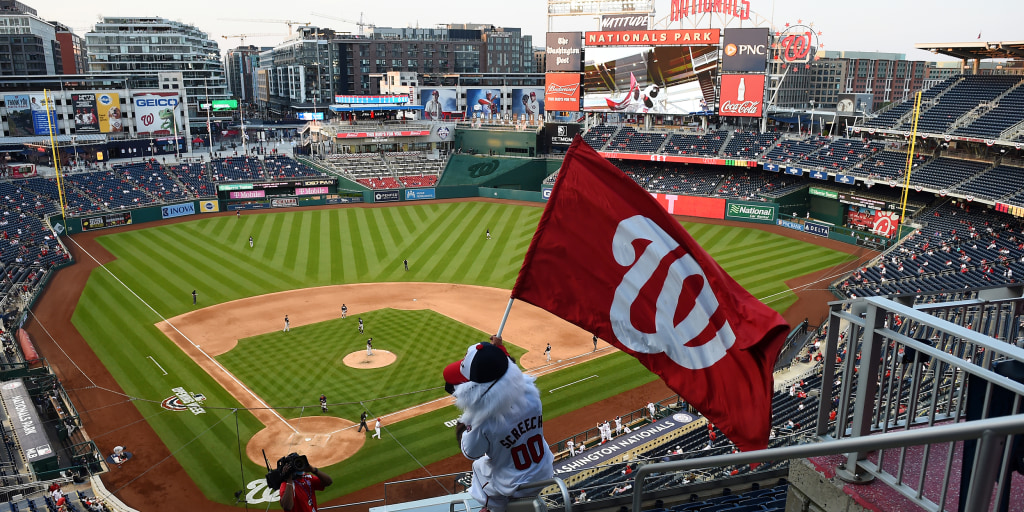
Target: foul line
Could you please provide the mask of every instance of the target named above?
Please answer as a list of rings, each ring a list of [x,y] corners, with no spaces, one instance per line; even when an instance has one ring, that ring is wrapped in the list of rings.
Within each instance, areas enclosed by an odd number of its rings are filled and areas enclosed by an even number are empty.
[[[77,246],[97,264],[151,311],[176,332],[240,387],[250,394],[255,400],[264,406],[277,418],[297,434],[300,432],[293,426],[243,383],[237,379],[234,375],[208,354],[183,333],[167,319],[157,311],[129,287],[124,283],[103,264],[97,260],[94,256],[74,239],[69,236],[69,240]]]
[[[553,389],[549,390],[549,393],[552,393],[557,390],[576,384],[593,378],[597,378],[599,376],[595,374],[590,376],[573,382]]]
[[[162,371],[164,376],[168,375],[168,374],[165,369],[163,369],[161,365],[157,362],[155,360],[152,356],[146,356]]]

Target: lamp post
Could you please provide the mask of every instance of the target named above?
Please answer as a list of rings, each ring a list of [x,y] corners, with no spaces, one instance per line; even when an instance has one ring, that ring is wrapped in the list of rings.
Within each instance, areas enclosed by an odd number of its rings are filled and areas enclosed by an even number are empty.
[[[152,139],[149,145],[151,150],[151,160],[155,159],[155,143]],[[177,144],[177,140],[175,140],[176,145]]]

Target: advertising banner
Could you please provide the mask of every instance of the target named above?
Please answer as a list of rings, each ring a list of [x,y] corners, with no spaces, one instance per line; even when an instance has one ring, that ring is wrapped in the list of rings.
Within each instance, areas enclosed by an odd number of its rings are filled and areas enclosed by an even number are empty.
[[[379,190],[374,192],[374,202],[396,202],[400,200],[400,190]]]
[[[816,223],[818,222],[807,221],[804,225],[804,231],[821,237],[828,238],[830,232],[831,226],[826,224]]]
[[[298,206],[298,202],[296,198],[272,198],[271,201],[271,207],[274,208],[294,207]]]
[[[651,195],[671,214],[705,218],[724,219],[726,200],[721,198],[708,198],[667,194],[652,193]]]
[[[480,117],[487,118],[497,116],[502,113],[502,101],[500,89],[494,88],[465,88],[466,97],[467,111],[471,117]]]
[[[804,169],[796,167],[786,167],[784,171],[785,174],[793,175],[798,176],[802,176],[804,171]]]
[[[581,32],[548,32],[546,36],[546,72],[582,72],[582,59],[583,37]]]
[[[409,130],[405,131],[391,131],[369,132],[341,132],[336,134],[336,138],[341,139],[346,139],[369,138],[376,139],[398,137],[428,136],[432,133],[428,130]]]
[[[55,109],[52,105],[44,109],[44,103],[45,99],[44,95],[29,95],[34,135],[49,135],[51,125],[55,135],[59,132]]]
[[[828,173],[823,171],[817,170],[808,171],[811,178],[820,180],[827,181],[828,177]]]
[[[597,152],[602,156],[609,159],[636,160],[644,161],[665,162],[727,166],[748,167],[756,167],[760,164],[754,160],[741,160],[714,158],[682,156],[678,155],[649,154],[606,152]]]
[[[123,113],[120,106],[120,99],[118,93],[96,93],[96,99],[97,113],[100,132],[105,133],[118,133],[123,132]]]
[[[838,199],[838,193],[834,191],[813,187],[809,187],[809,194],[811,195],[823,197],[830,199]]]
[[[539,87],[531,88],[513,88],[512,93],[511,110],[516,119],[520,119],[525,117],[532,121],[543,119],[544,109],[544,89]]]
[[[229,192],[229,198],[234,199],[255,199],[264,198],[266,195],[266,191],[261,189],[262,190],[242,190]]]
[[[95,94],[72,94],[71,99],[74,115],[76,133],[99,133],[100,128]]]
[[[131,212],[122,212],[124,213],[111,214],[85,218],[81,221],[83,231],[108,228],[132,224],[132,216]]]
[[[544,97],[547,109],[557,111],[569,111],[576,112],[580,110],[580,75],[576,73],[546,73],[545,84],[545,93]]]
[[[445,118],[447,114],[460,111],[458,107],[457,98],[457,94],[455,88],[421,88],[419,93],[421,104],[424,108],[422,114],[424,120],[441,120]]]
[[[143,92],[134,94],[132,99],[135,113],[136,130],[140,134],[151,134],[155,135],[172,134],[176,129],[175,124],[181,112],[174,112],[180,102],[178,92]]]
[[[296,114],[296,118],[300,120],[324,120],[324,112],[301,112]]]
[[[773,204],[760,204],[754,203],[729,201],[726,210],[726,218],[748,221],[760,221],[773,222],[776,220],[777,206]]]
[[[325,194],[329,193],[329,187],[299,187],[295,189],[295,195],[308,195]]]
[[[7,111],[10,136],[14,137],[25,136],[30,136],[34,134],[29,95],[5,95],[4,98]]]
[[[405,194],[405,200],[409,201],[412,200],[428,200],[436,198],[436,193],[434,188],[418,188],[414,189],[406,189]]]
[[[627,14],[605,15],[601,16],[601,31],[644,31],[649,29],[649,25],[650,15],[646,13],[638,13],[636,14]]]
[[[837,197],[840,202],[846,204],[873,209],[885,209],[888,204],[886,201],[861,197],[843,193],[838,193]]]
[[[658,46],[715,45],[719,44],[720,29],[682,29],[680,30],[637,30],[586,32],[585,37],[585,46]]]
[[[196,213],[194,203],[190,202],[174,205],[170,205],[161,207],[161,214],[163,219],[173,218],[175,217],[193,215]]]
[[[722,72],[747,72],[762,73],[766,70],[769,28],[727,28],[723,35]]]
[[[218,200],[200,200],[200,213],[211,213],[218,212],[220,209]]]
[[[851,175],[836,174],[834,178],[836,182],[850,185],[855,184],[856,180],[855,176]]]
[[[874,214],[872,232],[891,238],[897,231],[899,224],[899,214],[892,211],[888,211],[876,210]]]
[[[580,131],[580,124],[551,123],[547,123],[545,129],[549,142],[550,146],[568,147],[572,142],[575,137]]]
[[[582,450],[576,455],[559,461],[555,467],[555,473],[565,479],[565,473],[574,473],[606,464],[636,450],[655,439],[677,435],[682,435],[679,430],[689,425],[698,418],[687,413],[679,412],[616,437],[610,442],[596,445],[586,450]]]
[[[791,229],[799,231],[804,231],[804,225],[800,223],[787,220],[779,219],[777,221],[777,225]]]
[[[542,199],[546,201],[550,199],[553,188],[552,186],[543,186],[542,189]]]
[[[724,116],[749,117],[761,117],[763,110],[763,102],[765,79],[765,75],[751,74],[738,74],[734,75],[721,75],[719,115]]]
[[[32,464],[48,458],[57,457],[51,446],[42,422],[37,412],[33,401],[22,379],[18,379],[5,382],[0,386],[0,395],[8,412],[11,426],[24,454],[26,462]]]

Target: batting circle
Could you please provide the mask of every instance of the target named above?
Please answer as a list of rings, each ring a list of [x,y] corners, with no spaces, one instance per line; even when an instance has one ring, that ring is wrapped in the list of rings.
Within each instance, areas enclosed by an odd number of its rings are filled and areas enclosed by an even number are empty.
[[[398,359],[394,353],[384,350],[374,349],[372,355],[367,355],[366,351],[362,350],[350,353],[344,357],[343,362],[346,366],[358,369],[371,369],[384,367],[394,363]]]

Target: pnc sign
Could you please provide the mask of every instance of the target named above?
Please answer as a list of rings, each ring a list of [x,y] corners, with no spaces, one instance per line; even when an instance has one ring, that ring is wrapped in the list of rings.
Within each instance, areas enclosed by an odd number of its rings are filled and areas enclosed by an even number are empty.
[[[764,72],[767,60],[769,28],[732,28],[724,31],[723,40],[722,72],[751,72],[760,73]]]

